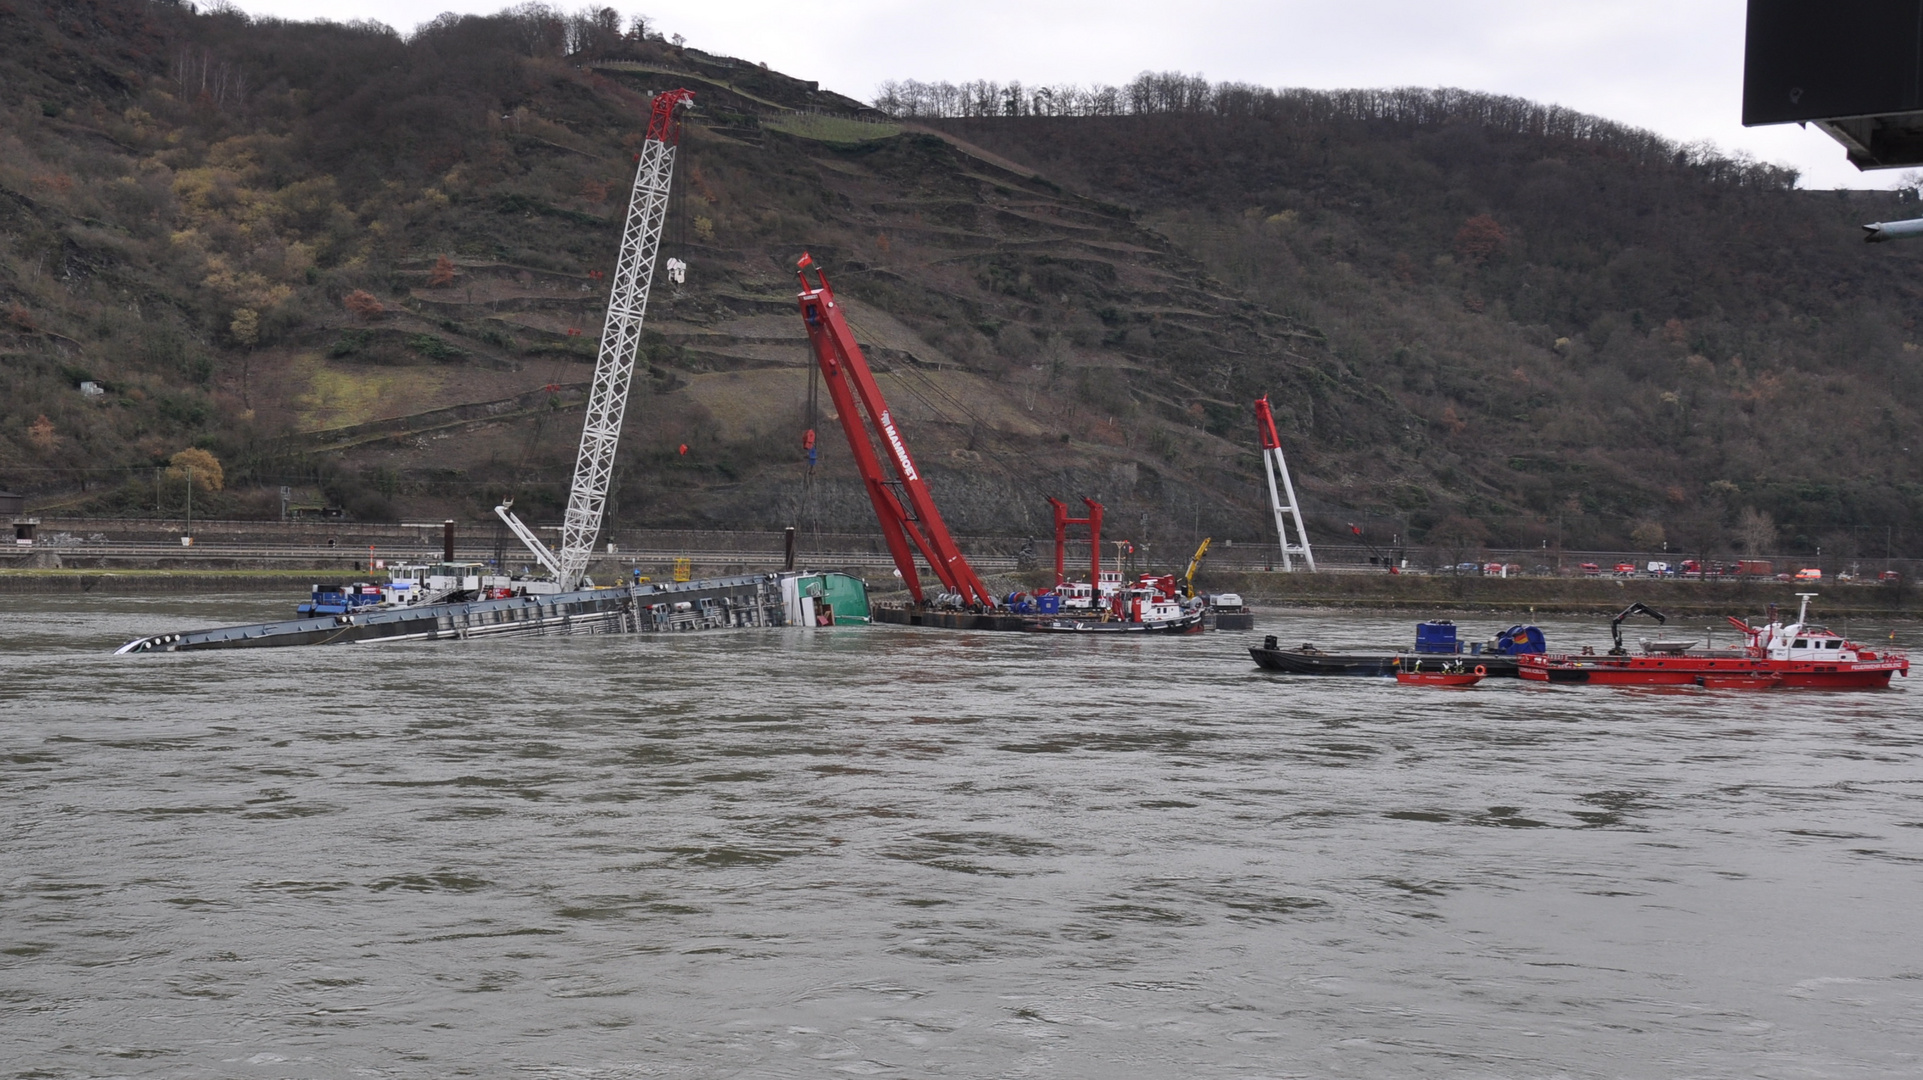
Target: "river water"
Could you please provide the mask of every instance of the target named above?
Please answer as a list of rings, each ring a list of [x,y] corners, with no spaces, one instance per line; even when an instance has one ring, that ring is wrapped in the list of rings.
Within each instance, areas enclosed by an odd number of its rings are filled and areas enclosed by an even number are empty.
[[[1243,651],[1265,632],[1332,647],[1407,640],[1412,618],[1266,611],[1260,632],[1148,642],[858,628],[304,649],[119,658],[107,650],[134,635],[284,615],[283,599],[212,599],[6,598],[0,607],[0,1076],[335,1077],[1880,1077],[1923,1070],[1923,743],[1918,692],[1741,694],[1488,684],[1459,691],[1261,674]],[[1553,648],[1607,640],[1588,620],[1545,623]]]

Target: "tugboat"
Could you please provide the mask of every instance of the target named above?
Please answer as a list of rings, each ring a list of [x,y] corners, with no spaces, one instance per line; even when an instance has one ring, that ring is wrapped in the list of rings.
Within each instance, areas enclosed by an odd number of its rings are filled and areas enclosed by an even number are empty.
[[[1082,595],[1085,585],[1070,586],[1080,603],[1071,607],[1071,596],[1064,596],[1057,617],[1040,619],[1030,627],[1035,632],[1072,633],[1152,633],[1175,634],[1198,633],[1204,629],[1203,610],[1200,605],[1185,605],[1177,598],[1174,575],[1155,576],[1144,575],[1133,585],[1122,587],[1116,574],[1115,589],[1103,593],[1101,606],[1090,605]],[[1059,586],[1056,595],[1063,595]]]
[[[1893,674],[1908,675],[1909,661],[1905,652],[1877,652],[1807,621],[1809,603],[1817,594],[1800,592],[1801,604],[1795,623],[1782,623],[1771,604],[1770,621],[1759,627],[1732,616],[1728,621],[1744,636],[1743,646],[1730,649],[1695,649],[1693,641],[1643,641],[1641,655],[1633,655],[1622,645],[1621,624],[1629,615],[1644,614],[1664,624],[1664,616],[1642,604],[1633,604],[1611,622],[1613,646],[1605,655],[1538,654],[1521,657],[1520,677],[1538,682],[1638,686],[1698,686],[1710,689],[1770,689],[1775,688],[1886,689]]]

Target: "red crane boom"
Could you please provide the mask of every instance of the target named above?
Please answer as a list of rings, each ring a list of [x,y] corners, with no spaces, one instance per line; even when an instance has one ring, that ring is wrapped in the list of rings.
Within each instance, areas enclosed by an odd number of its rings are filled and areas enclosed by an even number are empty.
[[[796,264],[801,286],[799,305],[813,351],[896,566],[917,603],[924,601],[913,553],[918,551],[947,591],[959,595],[963,604],[994,607],[994,599],[954,542],[911,455],[822,271],[816,267],[817,284],[811,286],[805,272],[814,262],[805,252]],[[893,480],[884,470],[874,444],[883,447],[892,465]]]

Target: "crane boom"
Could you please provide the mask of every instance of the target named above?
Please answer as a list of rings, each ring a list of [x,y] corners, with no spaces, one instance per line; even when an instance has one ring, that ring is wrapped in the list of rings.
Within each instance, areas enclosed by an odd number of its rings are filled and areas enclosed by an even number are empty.
[[[693,92],[679,88],[654,96],[650,121],[638,157],[639,161],[616,267],[579,449],[562,528],[557,577],[564,592],[579,586],[602,522],[659,245],[665,221],[679,130],[675,110],[693,99]]]
[[[896,566],[917,604],[924,598],[913,555],[918,551],[947,591],[958,596],[963,604],[994,606],[994,598],[954,542],[911,455],[824,274],[816,267],[816,284],[811,285],[806,273],[814,261],[804,252],[796,266],[800,281],[799,306],[814,354]],[[879,442],[892,465],[893,480],[884,470],[874,446]]]
[[[1212,541],[1212,537],[1205,537],[1200,543],[1188,565],[1184,577],[1184,584],[1186,597],[1192,599],[1194,595],[1193,582],[1204,558],[1210,548]]]
[[[1278,530],[1284,572],[1294,571],[1292,555],[1301,555],[1309,572],[1315,572],[1314,561],[1297,500],[1283,454],[1267,394],[1254,403],[1273,513]],[[1277,474],[1288,497],[1286,506],[1277,487]],[[1288,518],[1293,520],[1296,542],[1290,543]]]

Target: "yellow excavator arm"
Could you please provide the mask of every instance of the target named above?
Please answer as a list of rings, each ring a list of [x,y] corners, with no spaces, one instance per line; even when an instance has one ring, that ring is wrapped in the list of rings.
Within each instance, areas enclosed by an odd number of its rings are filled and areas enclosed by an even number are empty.
[[[1210,547],[1212,538],[1204,538],[1196,550],[1189,563],[1184,578],[1185,594],[1187,598],[1194,598],[1193,580],[1203,559]]]

